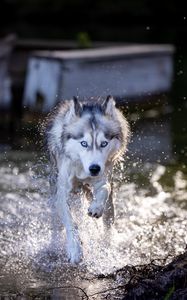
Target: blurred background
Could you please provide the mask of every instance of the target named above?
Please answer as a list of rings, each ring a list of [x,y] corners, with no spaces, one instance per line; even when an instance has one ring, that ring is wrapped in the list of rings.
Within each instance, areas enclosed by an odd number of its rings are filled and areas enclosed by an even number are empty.
[[[90,299],[96,299],[97,292],[111,288],[111,293],[118,293],[115,287],[120,285],[121,297],[107,295],[103,298],[118,299],[187,299],[186,256],[187,235],[187,52],[187,11],[182,1],[170,0],[161,1],[135,0],[0,0],[0,204],[0,294],[3,299],[13,299],[17,296],[26,299],[81,299],[73,294],[81,292],[67,289],[67,298],[63,285],[80,286],[88,293]],[[74,212],[84,250],[83,264],[70,268],[63,248],[50,248],[51,228],[51,208],[49,198],[49,167],[43,149],[43,138],[40,132],[42,122],[48,113],[59,100],[77,95],[81,98],[95,96],[105,96],[112,93],[130,123],[132,133],[131,140],[125,159],[115,168],[114,179],[117,195],[115,204],[116,218],[110,242],[102,228],[102,220],[94,220],[87,216],[87,202]],[[168,263],[182,253],[181,262],[174,259],[174,266],[161,270],[160,266]],[[135,292],[128,297],[127,293],[140,279],[140,285]],[[63,246],[66,242],[59,223],[59,236]],[[151,272],[156,274],[155,285]],[[143,277],[151,279],[142,282]]]
[[[186,100],[187,90],[186,82],[187,62],[187,17],[186,10],[180,1],[150,1],[144,0],[124,1],[120,0],[116,1],[105,0],[95,1],[73,0],[26,0],[1,0],[0,7],[0,57],[1,91],[0,104],[1,114],[0,127],[1,133],[0,137],[1,149],[6,146],[15,148],[32,146],[34,138],[38,139],[35,134],[38,117],[37,108],[32,115],[27,113],[33,108],[28,108],[24,98],[27,78],[30,71],[28,67],[29,59],[36,50],[64,51],[88,48],[92,49],[105,47],[131,45],[160,44],[158,45],[168,44],[175,48],[167,54],[172,58],[172,74],[170,74],[170,85],[167,89],[153,92],[148,88],[146,97],[140,90],[134,98],[141,99],[141,101],[131,101],[126,94],[113,94],[125,99],[122,103],[125,113],[129,115],[129,119],[133,128],[140,126],[142,131],[142,124],[136,123],[141,119],[145,123],[147,118],[151,120],[151,128],[155,123],[155,117],[159,117],[159,128],[153,129],[159,132],[169,131],[170,139],[160,132],[160,140],[165,140],[166,144],[171,143],[172,152],[182,161],[186,160],[187,123],[186,118],[187,104]],[[155,146],[157,159],[158,151],[166,156],[170,157],[172,153],[166,153],[167,149]],[[170,125],[161,129],[163,118],[169,120]],[[37,93],[38,106],[42,100],[42,95]],[[153,133],[143,132],[144,136],[152,138]],[[124,70],[118,69],[121,77],[125,76]],[[138,152],[139,145],[137,137],[135,144]],[[154,81],[154,68],[151,74]],[[51,107],[56,103],[52,100]],[[143,134],[139,131],[138,137]],[[125,69],[126,74],[130,69]],[[140,79],[135,77],[136,82]],[[147,145],[142,149],[146,150]]]

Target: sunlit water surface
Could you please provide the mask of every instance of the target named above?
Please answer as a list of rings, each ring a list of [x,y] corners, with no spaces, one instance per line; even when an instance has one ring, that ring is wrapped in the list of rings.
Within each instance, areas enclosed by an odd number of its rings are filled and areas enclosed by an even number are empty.
[[[106,279],[97,279],[98,276],[110,274],[126,265],[133,265],[146,264],[154,260],[158,263],[162,263],[162,259],[166,259],[165,262],[169,262],[174,256],[184,252],[187,241],[186,233],[187,229],[187,180],[185,166],[178,167],[174,164],[166,165],[134,162],[127,159],[119,165],[115,173],[115,203],[116,217],[114,226],[110,233],[106,233],[103,228],[102,220],[93,219],[87,215],[88,203],[83,197],[77,197],[74,202],[73,214],[79,228],[80,237],[82,242],[84,259],[78,266],[73,267],[68,263],[64,249],[65,241],[64,229],[59,222],[59,246],[52,249],[50,245],[51,231],[51,214],[49,197],[48,168],[47,164],[34,153],[9,152],[1,155],[0,176],[0,198],[1,202],[0,221],[1,244],[0,249],[0,295],[35,295],[49,291],[52,298],[57,299],[60,293],[61,299],[76,299],[79,295],[84,295],[82,289],[89,295],[120,284],[120,278],[116,278],[116,283]],[[62,287],[64,292],[60,291],[58,287]],[[99,295],[93,299],[101,299]],[[70,287],[76,286],[76,289]]]

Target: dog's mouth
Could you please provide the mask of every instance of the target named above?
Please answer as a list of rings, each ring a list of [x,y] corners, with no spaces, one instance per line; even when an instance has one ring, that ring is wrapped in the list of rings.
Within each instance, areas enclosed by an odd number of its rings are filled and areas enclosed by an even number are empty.
[[[90,173],[91,177],[96,177],[100,174],[99,173],[97,174],[91,174]]]

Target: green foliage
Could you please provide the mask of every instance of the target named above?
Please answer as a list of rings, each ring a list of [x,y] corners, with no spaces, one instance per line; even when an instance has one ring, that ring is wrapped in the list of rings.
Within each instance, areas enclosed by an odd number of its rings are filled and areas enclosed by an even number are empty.
[[[77,43],[79,48],[89,48],[93,45],[92,44],[89,34],[86,32],[79,32],[77,35],[77,39],[76,37]]]
[[[167,293],[164,299],[162,300],[169,300],[175,290],[175,286],[172,286]]]

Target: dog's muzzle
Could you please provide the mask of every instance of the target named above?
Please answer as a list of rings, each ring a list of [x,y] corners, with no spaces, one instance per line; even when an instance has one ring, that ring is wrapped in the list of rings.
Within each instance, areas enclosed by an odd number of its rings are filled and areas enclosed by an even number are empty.
[[[94,164],[90,166],[89,169],[91,176],[97,176],[99,173],[101,169],[99,165],[95,164]]]

